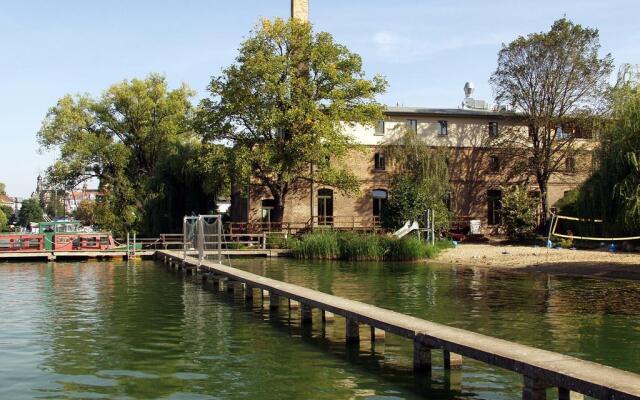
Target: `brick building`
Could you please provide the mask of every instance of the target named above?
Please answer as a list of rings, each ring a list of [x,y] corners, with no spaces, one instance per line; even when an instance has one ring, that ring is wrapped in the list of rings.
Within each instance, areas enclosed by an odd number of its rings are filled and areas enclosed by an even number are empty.
[[[356,175],[360,182],[360,194],[355,196],[346,196],[330,187],[314,185],[290,195],[286,198],[283,222],[292,224],[296,226],[330,224],[336,227],[367,226],[377,223],[380,212],[389,194],[389,173],[393,166],[385,160],[383,143],[388,143],[408,128],[415,130],[421,139],[431,146],[448,149],[449,157],[449,171],[452,191],[448,202],[458,221],[478,219],[486,233],[495,233],[499,224],[502,190],[506,186],[526,182],[527,174],[513,174],[512,164],[517,161],[509,158],[508,153],[502,150],[495,139],[505,135],[528,135],[528,128],[517,114],[479,109],[448,109],[389,107],[385,113],[385,118],[376,128],[360,126],[346,128],[346,132],[364,146],[365,151],[352,151],[345,159],[335,161],[345,163],[350,171]],[[247,198],[234,197],[231,202],[241,203],[232,206],[232,220],[269,223],[272,206],[269,191],[257,184],[250,184]],[[553,175],[549,183],[549,204],[553,205],[567,191],[576,187],[588,177],[591,169],[591,156],[566,157],[566,172]],[[531,176],[528,182],[532,196],[539,193],[535,180]],[[588,139],[574,139],[589,147],[592,141]]]

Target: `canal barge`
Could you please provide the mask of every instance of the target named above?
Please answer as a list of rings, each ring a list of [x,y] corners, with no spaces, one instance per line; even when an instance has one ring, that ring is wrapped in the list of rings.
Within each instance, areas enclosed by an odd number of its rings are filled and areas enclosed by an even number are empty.
[[[29,233],[10,233],[0,234],[0,252],[26,252],[49,251],[100,251],[116,249],[117,246],[110,232],[84,232],[81,228],[81,224],[77,221],[53,221],[49,222],[42,222],[38,224],[37,232]]]

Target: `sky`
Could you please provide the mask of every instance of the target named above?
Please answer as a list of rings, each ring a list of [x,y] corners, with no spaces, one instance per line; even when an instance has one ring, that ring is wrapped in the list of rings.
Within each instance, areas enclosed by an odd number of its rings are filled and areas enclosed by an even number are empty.
[[[208,80],[234,61],[239,45],[261,18],[289,17],[290,0],[181,0],[106,0],[102,1],[70,0],[0,0],[0,182],[6,183],[8,195],[26,197],[34,191],[37,174],[43,173],[55,158],[55,152],[40,152],[36,134],[49,108],[66,93],[85,93],[98,96],[113,83],[158,72],[165,75],[171,87],[186,83],[197,92],[196,101],[205,96]],[[622,63],[640,63],[640,23],[637,19],[640,9],[639,0],[567,0],[453,1],[419,0],[310,0],[310,19],[316,30],[331,32],[335,39],[363,57],[367,75],[381,74],[387,78],[390,88],[379,100],[388,105],[457,108],[464,96],[463,87],[467,80],[476,84],[475,98],[492,101],[492,92],[488,80],[496,65],[497,54],[501,45],[528,33],[548,30],[553,21],[564,16],[577,23],[599,29],[603,53],[612,53],[617,67]]]

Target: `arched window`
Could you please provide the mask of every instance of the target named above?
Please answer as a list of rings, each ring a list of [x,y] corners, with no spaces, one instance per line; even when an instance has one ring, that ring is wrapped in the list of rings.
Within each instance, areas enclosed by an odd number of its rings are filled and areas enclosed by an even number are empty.
[[[333,224],[333,190],[324,188],[318,190],[317,198],[318,204],[318,225],[329,225]]]
[[[373,217],[380,217],[384,208],[386,207],[388,199],[388,194],[387,190],[383,189],[376,189],[372,191],[373,203]]]

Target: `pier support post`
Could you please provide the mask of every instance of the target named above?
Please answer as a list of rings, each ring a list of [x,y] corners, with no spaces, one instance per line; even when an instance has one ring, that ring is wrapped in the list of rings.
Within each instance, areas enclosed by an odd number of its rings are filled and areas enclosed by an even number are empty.
[[[250,285],[245,285],[245,291],[244,295],[246,300],[252,300],[253,298],[253,287],[249,286]]]
[[[414,337],[414,346],[413,363],[413,367],[414,371],[431,371],[431,363],[432,365],[431,352],[432,348],[426,344],[421,341],[419,334]]]
[[[370,328],[370,338],[371,342],[380,341],[385,340],[386,334],[385,330],[374,328],[376,327],[372,326]]]
[[[298,301],[289,299],[288,302],[290,311],[291,310],[298,309],[300,308],[300,304]]]
[[[335,318],[334,314],[328,311],[322,310],[322,322],[325,323],[330,323],[334,322]]]
[[[355,321],[347,317],[346,322],[346,327],[345,331],[346,335],[346,342],[349,344],[355,343],[359,343],[360,339],[359,332],[359,324]]]
[[[569,389],[564,389],[566,388],[559,387],[558,390],[558,399],[561,400],[584,400],[584,395],[583,395],[579,393],[570,391]]]
[[[446,370],[455,369],[460,369],[462,366],[462,356],[458,354],[449,352],[448,350],[443,350],[444,367]]]
[[[279,308],[280,296],[274,293],[269,293],[269,306],[270,310],[276,310]]]
[[[522,400],[546,400],[546,390],[547,386],[543,384],[543,383],[539,378],[535,378],[527,376],[523,376],[523,383],[524,383],[522,395]]]
[[[300,309],[300,314],[301,324],[311,324],[312,322],[312,308],[309,304],[302,303]]]
[[[212,289],[215,291],[219,291],[220,289],[220,281],[219,277],[213,274],[212,274],[211,278],[212,284]]]

